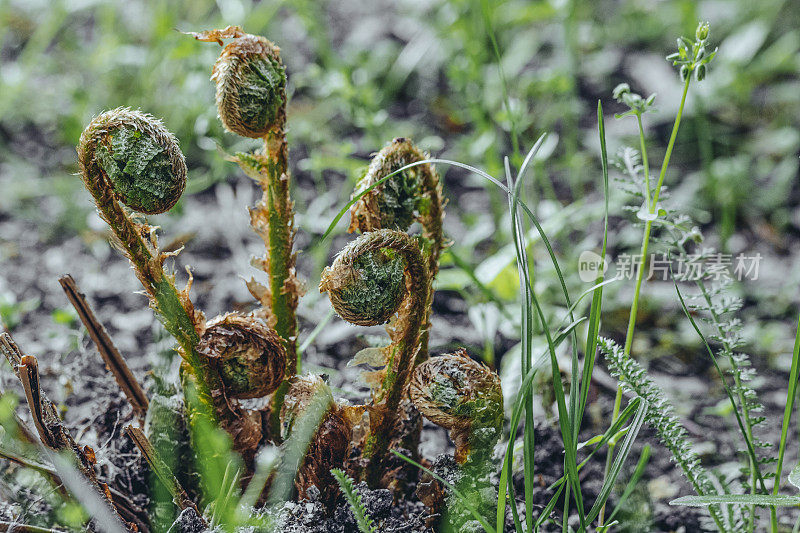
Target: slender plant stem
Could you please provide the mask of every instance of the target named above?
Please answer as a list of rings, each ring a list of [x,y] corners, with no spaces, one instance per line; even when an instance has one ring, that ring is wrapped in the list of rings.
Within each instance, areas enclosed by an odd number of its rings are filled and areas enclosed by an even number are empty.
[[[651,217],[645,222],[645,226],[640,253],[634,294],[630,310],[625,342],[623,352],[626,357],[630,356],[638,311],[639,301],[644,276],[644,272],[652,227],[652,215],[656,214],[660,193],[677,136],[692,76],[687,76],[684,84],[682,96],[660,172],[659,178],[651,201],[650,202],[649,179],[645,195],[649,206],[648,213]],[[622,390],[618,385],[612,413],[612,424],[619,415],[622,397]],[[609,443],[604,476],[604,480],[608,475],[613,459],[615,444]],[[598,518],[599,525],[603,526],[604,510],[602,509]],[[643,131],[640,127],[640,143],[644,145]],[[643,162],[646,160],[643,153]]]
[[[646,206],[648,213],[651,211],[650,200],[651,191],[650,186],[649,161],[648,161],[646,145],[643,126],[641,117],[641,113],[637,113],[636,115],[639,132],[641,158],[644,171],[645,183],[645,192]]]
[[[775,481],[772,494],[777,495],[780,488],[784,460],[790,421],[796,399],[798,379],[798,373],[800,370],[800,318],[799,316],[797,330],[792,359],[788,389],[779,445],[779,451],[777,460]],[[775,519],[771,516],[772,530],[777,532],[777,524]],[[772,516],[775,507],[771,507],[771,514]]]
[[[274,440],[280,435],[280,411],[289,386],[289,380],[298,372],[299,360],[296,343],[297,331],[296,311],[299,295],[299,283],[295,274],[295,255],[293,251],[294,227],[293,203],[290,196],[290,176],[288,168],[288,150],[285,131],[285,107],[282,107],[280,122],[264,137],[265,151],[261,176],[259,183],[263,191],[262,201],[251,211],[251,224],[259,235],[264,239],[268,254],[263,260],[263,268],[269,276],[269,312],[274,321],[274,328],[283,341],[287,351],[285,377],[283,382],[273,395],[269,420],[270,434]],[[267,227],[263,228],[264,216],[267,220]]]

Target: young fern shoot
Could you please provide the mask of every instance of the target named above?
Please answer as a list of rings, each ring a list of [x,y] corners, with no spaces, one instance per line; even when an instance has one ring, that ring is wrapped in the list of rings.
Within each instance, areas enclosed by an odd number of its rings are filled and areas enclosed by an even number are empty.
[[[199,402],[211,413],[214,403],[210,391],[219,385],[206,360],[196,349],[205,321],[201,313],[196,312],[188,296],[188,288],[179,292],[174,283],[174,276],[164,271],[163,262],[170,255],[159,251],[153,227],[133,219],[123,206],[147,214],[162,213],[173,207],[183,193],[186,177],[186,165],[176,139],[159,121],[150,115],[126,108],[118,108],[103,113],[93,119],[81,135],[78,150],[81,178],[93,197],[99,213],[113,231],[117,244],[128,258],[151,301],[151,305],[161,318],[167,331],[176,339],[190,371],[197,376]]]
[[[438,174],[430,162],[403,170],[387,180],[375,186],[380,180],[410,164],[425,160],[427,156],[407,138],[395,138],[373,158],[366,173],[355,187],[354,197],[373,186],[375,187],[364,194],[350,209],[351,217],[350,232],[357,231],[364,233],[385,228],[406,232],[416,220],[422,227],[422,242],[430,280],[420,341],[420,349],[416,357],[414,367],[428,358],[428,348],[430,329],[430,316],[433,299],[433,281],[438,273],[440,255],[446,244],[443,232],[444,207],[446,203]]]
[[[230,26],[224,29],[191,34],[198,40],[223,43],[223,39],[232,39],[224,47],[214,67],[211,79],[216,83],[216,103],[220,119],[227,130],[240,136],[263,140],[264,152],[237,155],[234,159],[259,185],[263,192],[262,198],[250,211],[251,227],[264,241],[267,252],[265,256],[253,260],[254,266],[266,272],[269,278],[269,287],[252,280],[248,284],[249,290],[262,306],[257,314],[273,327],[284,343],[286,351],[285,381],[273,396],[272,413],[270,425],[273,435],[279,434],[279,416],[282,400],[289,386],[288,381],[297,371],[297,328],[296,309],[303,288],[296,275],[296,254],[293,250],[294,234],[294,206],[290,196],[290,178],[286,137],[286,75],[278,47],[264,37],[248,34],[238,27]]]
[[[455,445],[455,459],[457,463],[479,466],[489,457],[501,434],[504,419],[502,390],[499,376],[484,365],[470,358],[464,349],[452,353],[434,357],[419,365],[414,371],[409,388],[410,397],[416,408],[427,418],[436,424],[450,431],[450,436]]]
[[[373,402],[369,409],[369,430],[364,442],[363,456],[369,460],[366,472],[367,480],[372,484],[379,483],[382,474],[381,465],[395,434],[400,407],[419,346],[420,330],[425,312],[429,283],[427,267],[417,242],[407,234],[395,230],[381,229],[364,234],[343,249],[332,264],[323,271],[319,291],[328,293],[332,304],[339,316],[351,323],[359,325],[377,325],[385,323],[396,314],[389,330],[393,343],[382,350],[385,369],[380,375],[381,379],[373,391]]]

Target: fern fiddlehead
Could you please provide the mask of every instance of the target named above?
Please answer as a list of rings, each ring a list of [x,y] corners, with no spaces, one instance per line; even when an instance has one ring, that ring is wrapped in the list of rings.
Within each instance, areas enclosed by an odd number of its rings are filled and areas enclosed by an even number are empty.
[[[503,397],[499,376],[484,365],[474,360],[463,349],[451,354],[433,357],[419,365],[413,372],[409,388],[409,395],[416,408],[429,420],[450,431],[450,436],[456,446],[455,459],[458,464],[478,463],[489,455],[501,434],[504,417],[503,412]]]
[[[224,48],[214,66],[211,79],[216,83],[216,102],[220,119],[227,130],[239,135],[264,141],[264,152],[238,155],[236,161],[259,185],[263,191],[262,198],[250,211],[251,227],[264,241],[267,253],[264,257],[254,258],[253,263],[270,277],[268,288],[252,280],[248,284],[251,293],[262,304],[258,313],[283,340],[286,350],[285,380],[273,396],[270,426],[273,436],[279,434],[281,404],[289,385],[287,380],[297,373],[296,337],[297,333],[296,309],[302,288],[295,271],[296,255],[293,251],[295,229],[293,203],[290,197],[290,177],[285,129],[286,121],[286,74],[280,55],[280,49],[264,37],[248,34],[238,27],[230,26],[224,29],[192,34],[197,40],[223,43],[223,39],[232,39]]]
[[[92,195],[98,210],[113,232],[115,240],[131,263],[165,329],[175,338],[184,361],[181,367],[183,385],[192,388],[189,399],[197,398],[197,402],[190,402],[190,418],[195,421],[198,416],[214,418],[232,435],[235,447],[246,453],[260,437],[260,430],[253,417],[227,400],[225,381],[209,353],[201,352],[197,347],[208,331],[203,314],[195,309],[188,295],[189,286],[180,292],[176,287],[174,275],[164,271],[163,262],[170,255],[159,250],[153,227],[132,218],[123,206],[145,213],[161,213],[174,206],[183,192],[186,176],[186,166],[176,139],[159,121],[150,115],[125,108],[118,108],[98,115],[83,132],[78,147],[80,172],[86,188]]]
[[[420,349],[415,362],[415,366],[428,358],[428,346],[431,307],[433,299],[433,282],[438,272],[440,255],[446,244],[443,233],[444,207],[446,203],[438,174],[430,163],[425,163],[407,169],[379,184],[362,196],[351,208],[351,224],[348,231],[368,232],[384,228],[406,231],[415,220],[421,224],[425,256],[430,280],[420,341]],[[409,140],[404,138],[395,138],[373,158],[366,173],[356,186],[354,196],[358,195],[390,174],[410,164],[425,160],[427,156]]]
[[[176,338],[192,370],[196,372],[204,367],[203,359],[196,350],[200,329],[204,322],[202,315],[196,312],[185,291],[178,291],[174,284],[174,277],[163,270],[163,262],[167,256],[159,251],[153,228],[145,223],[134,220],[122,206],[150,214],[164,212],[176,203],[183,191],[186,177],[186,165],[176,139],[159,121],[150,115],[126,108],[119,108],[102,113],[91,121],[81,136],[78,147],[80,171],[84,184],[93,197],[99,213],[112,229],[116,240],[132,264],[156,311],[161,317],[167,330]],[[210,394],[205,386],[204,396]]]
[[[334,309],[345,320],[358,325],[376,325],[384,323],[396,314],[389,331],[394,344],[384,349],[386,368],[378,389],[374,392],[373,405],[369,407],[369,432],[365,441],[363,455],[368,458],[367,477],[371,483],[378,482],[381,473],[380,464],[395,434],[400,405],[419,346],[420,328],[423,321],[429,281],[426,264],[418,245],[412,237],[396,230],[382,229],[364,234],[343,249],[330,267],[324,269],[319,290],[328,293]]]
[[[272,393],[278,388],[284,377],[286,353],[283,344],[277,334],[258,319],[235,313],[230,313],[209,321],[198,344],[198,351],[206,356],[217,372],[229,398],[244,399],[263,397]]]

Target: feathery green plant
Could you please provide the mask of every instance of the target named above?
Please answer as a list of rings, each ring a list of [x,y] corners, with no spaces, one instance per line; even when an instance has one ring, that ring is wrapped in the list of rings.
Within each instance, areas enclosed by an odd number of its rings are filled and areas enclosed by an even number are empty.
[[[660,441],[670,452],[674,461],[681,469],[689,482],[699,495],[708,495],[716,492],[709,475],[692,449],[687,437],[687,432],[674,412],[674,408],[661,389],[649,378],[645,369],[637,362],[625,354],[623,349],[610,339],[601,337],[598,341],[598,347],[605,358],[613,375],[618,379],[623,390],[628,390],[649,403],[645,417],[648,425],[656,431]],[[709,513],[720,531],[727,531],[722,511],[717,505],[709,506]]]
[[[345,472],[340,469],[333,469],[331,471],[348,503],[355,518],[360,533],[377,533],[377,529],[373,521],[369,516],[360,496],[354,485],[354,481]]]

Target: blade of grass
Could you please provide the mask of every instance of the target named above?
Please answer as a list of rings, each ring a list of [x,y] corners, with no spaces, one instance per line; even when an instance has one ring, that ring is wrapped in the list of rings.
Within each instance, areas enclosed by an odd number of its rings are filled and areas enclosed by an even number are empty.
[[[777,495],[780,486],[787,441],[789,426],[793,409],[796,401],[798,378],[798,372],[800,372],[800,317],[799,317],[790,370],[789,380],[786,403],[782,423],[781,435],[779,443],[778,456],[776,467],[775,482],[773,489],[773,494]]]
[[[560,372],[547,319],[535,294],[530,285],[530,271],[521,223],[517,215],[518,199],[517,195],[512,195],[511,206],[512,233],[517,251],[518,261],[518,267],[521,271],[522,283],[525,294],[524,304],[530,309],[530,302],[534,306],[547,340],[550,355],[553,386],[557,404],[559,417],[559,424],[565,451],[565,466],[575,499],[581,528],[586,530],[586,523],[582,499],[582,494],[576,468],[576,450],[573,437],[573,430],[570,424],[570,417],[562,384]],[[529,431],[532,439],[532,425]],[[532,529],[531,523],[528,530]]]
[[[506,497],[510,496],[513,503],[513,486],[511,482],[511,473],[513,469],[513,449],[515,440],[526,398],[530,393],[533,381],[537,372],[547,359],[547,349],[538,358],[521,382],[520,389],[512,413],[509,435],[509,440],[502,470],[498,491],[497,530],[502,532],[505,521]],[[560,345],[574,328],[586,319],[581,318],[573,323],[555,337],[554,342],[556,346]],[[511,508],[516,512],[516,505]]]
[[[723,494],[719,495],[687,496],[670,501],[669,504],[675,506],[686,506],[703,507],[716,504],[731,505],[747,505],[764,506],[787,507],[795,507],[800,506],[800,496],[792,495],[787,495],[759,494],[755,495],[747,494]]]
[[[650,445],[645,445],[643,449],[636,467],[619,500],[608,518],[608,523],[613,523],[614,518],[619,511],[630,496],[644,473],[645,468],[649,460],[651,449]]]
[[[595,443],[590,453],[577,466],[578,472],[582,469],[600,449],[608,443],[613,441],[618,437],[627,433],[628,428],[623,426],[631,416],[636,413],[640,405],[641,398],[637,397],[630,402],[626,408],[621,411],[617,421],[614,422],[604,433],[599,441]],[[547,490],[553,490],[565,482],[567,476],[563,475],[560,478],[549,486]]]
[[[487,533],[497,533],[496,531],[474,506],[466,496],[455,486],[434,472],[394,449],[390,451],[398,457],[428,474],[444,485],[455,494],[461,503],[481,525]]]
[[[605,479],[597,499],[594,504],[587,517],[587,522],[592,523],[604,506],[611,493],[612,489],[631,450],[634,442],[645,420],[645,415],[649,406],[648,402],[642,399],[641,403],[633,420],[630,425],[624,441],[617,454],[608,475]]]
[[[520,355],[522,372],[528,372],[532,367],[532,344],[533,328],[531,308],[531,294],[529,282],[530,270],[527,263],[527,254],[524,242],[520,242],[519,235],[522,231],[519,226],[519,222],[514,215],[516,195],[510,195],[508,199],[512,215],[512,233],[514,241],[521,296],[520,300],[521,310],[521,348]],[[532,399],[526,396],[524,402],[525,423],[523,433],[523,475],[525,510],[525,522],[528,532],[532,532],[533,524],[533,482],[535,459],[535,441],[533,431],[533,410]],[[507,158],[504,160],[509,190],[516,191]]]
[[[598,279],[599,283],[594,290],[590,309],[585,356],[580,392],[580,402],[577,419],[579,426],[582,420],[588,398],[589,387],[596,358],[597,346],[597,340],[601,315],[604,278],[602,267]],[[601,160],[603,179],[604,201],[604,227],[601,254],[601,265],[605,264],[607,247],[609,202],[608,193],[608,160],[602,103],[598,99],[597,110],[598,126],[601,150]]]

